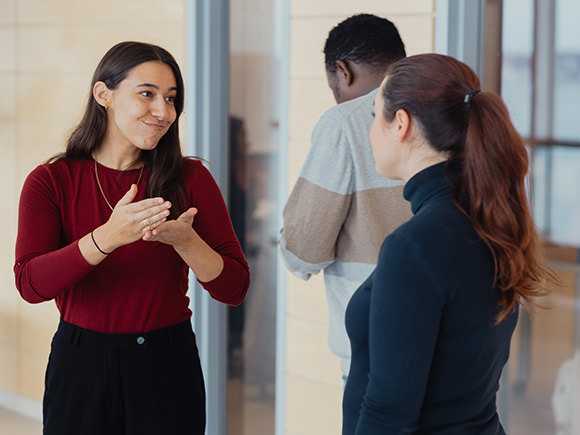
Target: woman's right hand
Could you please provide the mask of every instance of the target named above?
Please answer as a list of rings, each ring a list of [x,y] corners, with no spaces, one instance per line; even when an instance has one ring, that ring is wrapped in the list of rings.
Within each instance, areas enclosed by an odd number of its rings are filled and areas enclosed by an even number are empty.
[[[137,194],[138,188],[134,183],[123,197],[117,203],[108,221],[100,227],[94,230],[95,237],[98,237],[100,248],[107,252],[111,252],[118,247],[134,242],[142,238],[145,233],[152,230],[165,222],[170,212],[171,203],[160,197],[152,198],[148,198],[137,202],[133,202]]]
[[[114,251],[118,247],[132,243],[142,238],[145,233],[157,227],[166,221],[172,203],[159,197],[146,199],[133,203],[138,190],[134,183],[129,190],[116,205],[108,221],[80,239],[78,244],[81,254],[86,261],[93,266],[98,264],[105,259],[107,255]]]

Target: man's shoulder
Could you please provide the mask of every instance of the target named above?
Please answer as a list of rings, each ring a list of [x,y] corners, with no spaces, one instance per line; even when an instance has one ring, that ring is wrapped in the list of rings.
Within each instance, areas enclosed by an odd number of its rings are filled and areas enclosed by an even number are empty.
[[[351,100],[338,104],[326,110],[320,119],[318,123],[334,122],[332,123],[342,122],[354,118],[362,117],[363,118],[372,118],[372,105],[378,89],[375,89],[369,93]]]

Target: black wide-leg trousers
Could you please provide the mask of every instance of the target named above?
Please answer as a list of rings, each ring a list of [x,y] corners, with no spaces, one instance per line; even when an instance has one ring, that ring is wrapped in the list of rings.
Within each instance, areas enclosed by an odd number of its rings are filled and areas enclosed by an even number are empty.
[[[50,357],[46,373],[43,412],[43,435],[165,435],[170,434],[203,435],[205,430],[205,389],[195,337],[189,321],[147,333],[129,334],[101,334],[83,329],[61,320],[52,342]]]

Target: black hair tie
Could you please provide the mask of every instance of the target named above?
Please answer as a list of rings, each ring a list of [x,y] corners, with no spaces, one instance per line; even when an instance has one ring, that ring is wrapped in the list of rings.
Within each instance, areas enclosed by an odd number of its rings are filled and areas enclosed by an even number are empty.
[[[471,102],[475,94],[476,94],[482,90],[479,89],[474,89],[465,95],[464,102],[467,107],[467,109],[470,109],[471,107]]]

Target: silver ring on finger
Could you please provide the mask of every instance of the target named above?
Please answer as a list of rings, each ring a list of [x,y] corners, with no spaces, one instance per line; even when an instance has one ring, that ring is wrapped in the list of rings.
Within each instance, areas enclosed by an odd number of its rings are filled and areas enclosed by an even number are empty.
[[[149,225],[149,219],[145,219],[142,221],[145,227],[148,227]]]

